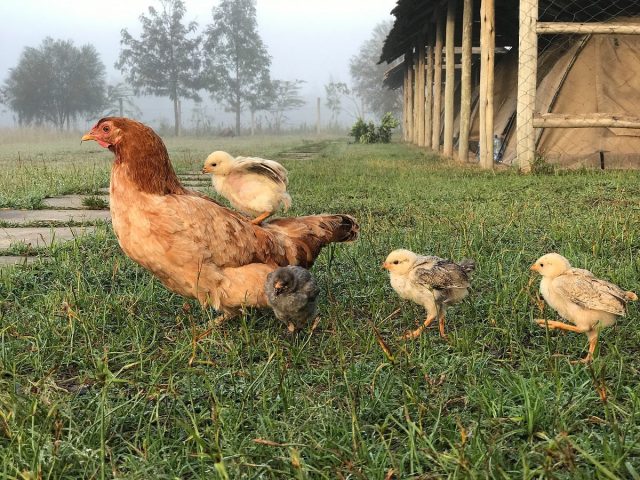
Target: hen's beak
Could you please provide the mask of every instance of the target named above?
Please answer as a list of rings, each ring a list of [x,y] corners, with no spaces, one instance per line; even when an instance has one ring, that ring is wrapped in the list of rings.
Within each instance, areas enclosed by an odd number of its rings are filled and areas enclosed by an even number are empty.
[[[90,133],[86,133],[81,139],[81,141],[83,141],[96,140],[94,136]]]
[[[535,271],[538,272],[539,270],[539,266],[536,264],[532,264],[534,265],[531,265],[530,269],[531,271]]]

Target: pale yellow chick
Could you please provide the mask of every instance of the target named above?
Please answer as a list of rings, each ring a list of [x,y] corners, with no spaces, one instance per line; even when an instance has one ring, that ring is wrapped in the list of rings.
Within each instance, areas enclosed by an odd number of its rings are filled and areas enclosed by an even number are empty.
[[[224,151],[215,151],[207,157],[202,172],[212,174],[212,183],[217,192],[230,201],[231,205],[244,214],[255,217],[251,222],[258,225],[282,206],[285,211],[291,206],[291,196],[287,193],[288,179],[287,170],[277,162],[255,157],[234,157]]]
[[[439,328],[441,337],[446,338],[444,327],[445,321],[445,312],[448,305],[458,303],[467,296],[470,284],[468,275],[476,268],[473,260],[464,260],[458,263],[435,256],[424,256],[418,255],[408,250],[399,249],[391,252],[386,259],[382,266],[389,271],[391,285],[400,297],[413,301],[423,306],[427,312],[426,318],[421,326],[415,330],[407,333],[403,337],[409,339],[418,337],[437,317],[439,321]]]
[[[536,320],[537,325],[546,326],[551,329],[560,329],[575,332],[582,332],[586,334],[589,340],[589,350],[587,356],[581,361],[586,362],[591,361],[596,347],[600,328],[607,327],[614,324],[618,316],[624,316],[626,303],[633,300],[637,300],[637,295],[633,292],[624,290],[613,284],[595,277],[590,271],[572,267],[567,259],[558,253],[550,253],[541,257],[531,266],[531,270],[539,273],[542,277],[540,285],[540,291],[546,302],[563,318],[575,325],[571,325],[558,321]]]

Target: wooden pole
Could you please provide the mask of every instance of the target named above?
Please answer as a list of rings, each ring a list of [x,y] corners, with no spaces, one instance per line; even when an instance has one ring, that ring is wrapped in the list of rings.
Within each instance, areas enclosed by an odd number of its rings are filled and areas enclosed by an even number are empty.
[[[446,23],[446,34],[445,51],[446,65],[444,107],[444,127],[443,154],[448,157],[453,157],[453,139],[454,117],[454,106],[455,68],[455,40],[454,36],[455,30],[455,18],[456,0],[448,0]]]
[[[599,22],[579,23],[547,22],[538,22],[536,28],[537,34],[617,34],[621,35],[630,34],[640,34],[640,23],[597,23]]]
[[[426,87],[425,98],[425,146],[428,148],[432,148],[433,125],[433,90],[434,68],[434,39],[433,26],[431,23],[428,27],[428,46],[426,50],[427,59],[426,60],[426,70],[425,74],[426,78],[425,83]]]
[[[543,113],[543,114],[533,114],[533,126],[539,128],[598,128],[602,127],[611,128],[640,128],[640,117],[621,114],[593,113],[585,114],[573,114]]]
[[[531,165],[535,159],[535,150],[536,138],[533,120],[535,108],[537,81],[537,56],[538,52],[536,26],[538,14],[538,0],[520,0],[519,52],[516,127],[516,158],[520,169],[526,172],[530,171]]]
[[[320,97],[317,97],[317,106],[316,127],[316,133],[319,137],[320,134],[321,128],[321,101]]]
[[[471,75],[473,11],[473,0],[464,0],[463,11],[462,29],[461,92],[460,119],[460,127],[458,157],[461,162],[468,162],[469,146],[469,137],[471,114],[471,102],[472,86]]]
[[[440,151],[440,134],[441,114],[442,92],[442,60],[443,38],[443,19],[438,8],[436,11],[436,33],[434,53],[434,85],[433,92],[432,137],[431,148],[435,151]]]
[[[495,17],[494,0],[481,0],[480,12],[481,24],[480,40],[481,44],[481,59],[479,105],[480,125],[480,167],[487,169],[493,168],[494,160],[493,136],[494,124],[493,112],[494,64],[495,32]]]
[[[425,61],[425,42],[423,37],[419,42],[417,50],[416,77],[416,118],[417,122],[416,131],[416,138],[415,142],[418,146],[425,147]]]
[[[404,68],[403,91],[403,139],[406,143],[408,141],[409,123],[409,111],[410,113],[409,104],[409,65],[408,54],[405,54],[404,61]]]
[[[408,58],[408,81],[407,88],[408,96],[407,101],[408,103],[407,107],[408,109],[407,142],[414,142],[414,127],[415,129],[414,121],[415,117],[414,108],[414,87],[415,75],[413,63],[413,49],[410,49],[405,56],[405,62]]]

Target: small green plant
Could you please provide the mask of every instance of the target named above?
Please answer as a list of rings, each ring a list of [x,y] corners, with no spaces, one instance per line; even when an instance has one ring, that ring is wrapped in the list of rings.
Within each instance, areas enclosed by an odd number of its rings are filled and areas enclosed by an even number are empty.
[[[107,201],[102,198],[98,196],[90,196],[83,199],[82,202],[83,206],[93,209],[108,209],[109,205]]]
[[[538,175],[550,175],[555,173],[555,166],[547,161],[542,155],[536,155],[533,162],[531,164],[531,173]]]
[[[383,117],[379,126],[377,128],[373,122],[367,123],[360,117],[352,127],[350,131],[350,136],[353,136],[356,142],[365,144],[376,143],[389,143],[391,140],[392,130],[398,126],[399,122],[395,119],[391,113],[387,112]]]

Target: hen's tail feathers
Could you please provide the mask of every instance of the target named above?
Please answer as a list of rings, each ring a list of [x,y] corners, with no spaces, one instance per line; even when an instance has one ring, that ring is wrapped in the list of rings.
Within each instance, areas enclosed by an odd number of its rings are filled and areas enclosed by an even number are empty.
[[[336,242],[349,242],[357,239],[359,231],[359,225],[353,216],[342,214],[336,215],[322,215],[282,218],[270,221],[267,228],[277,230],[289,237],[295,243],[295,255],[297,264],[304,267],[310,267],[324,245]]]
[[[627,301],[635,301],[639,298],[638,297],[635,293],[631,291],[626,291],[628,292],[625,292],[624,296]]]
[[[470,273],[474,271],[476,267],[475,261],[471,259],[462,259],[458,264],[462,269],[465,273]]]

